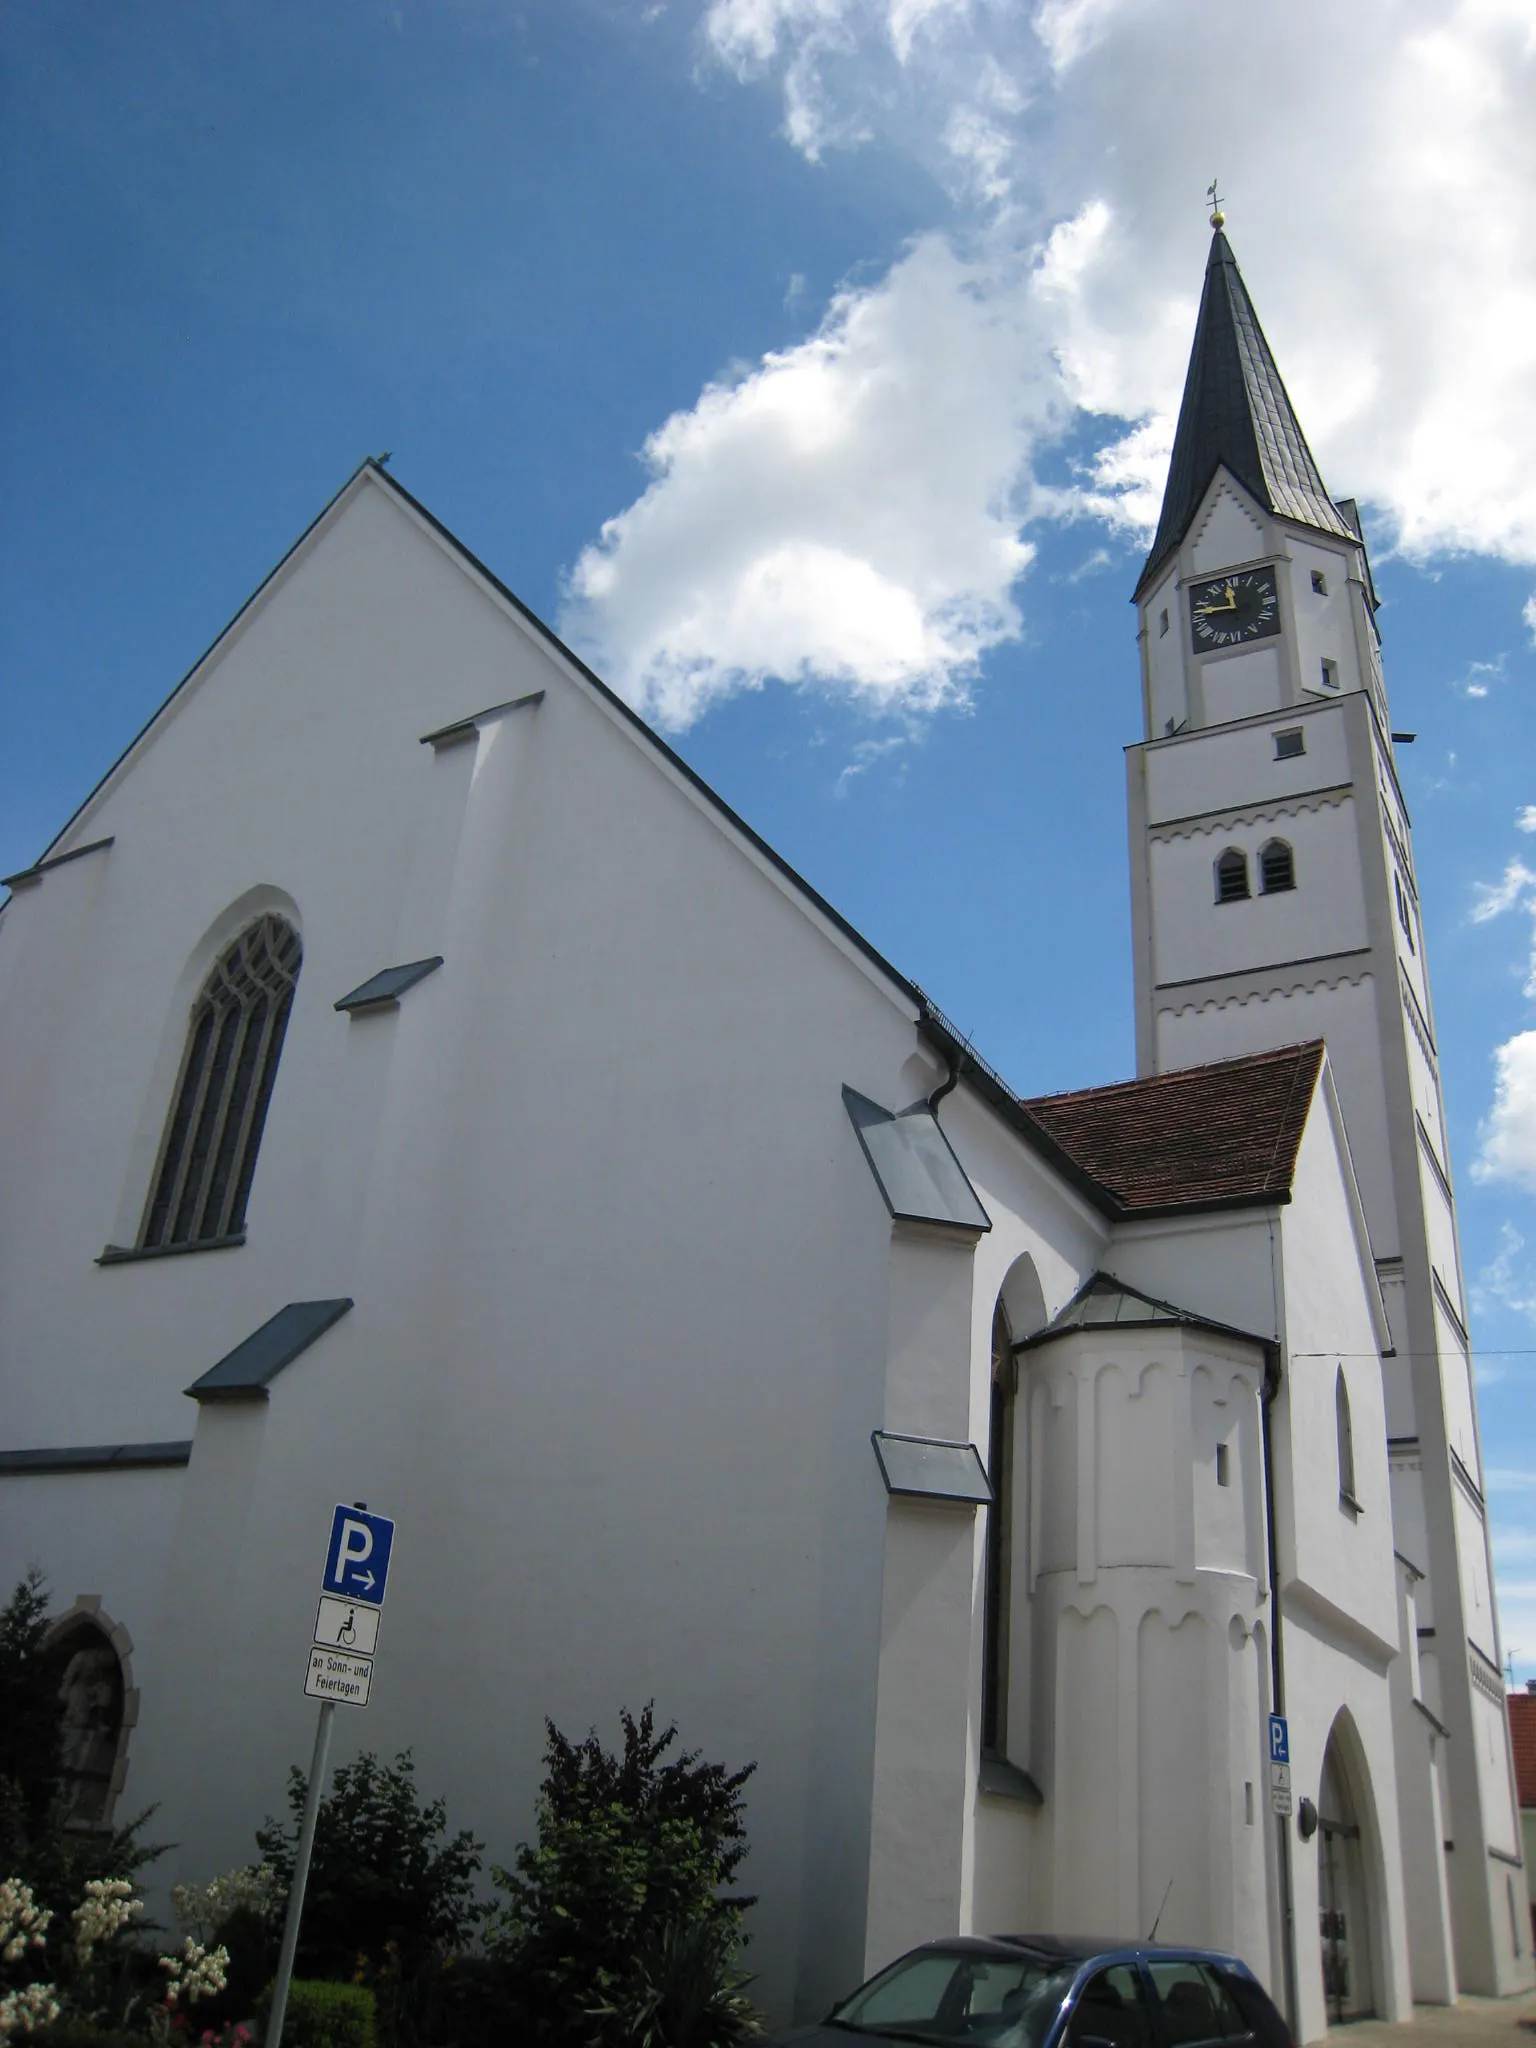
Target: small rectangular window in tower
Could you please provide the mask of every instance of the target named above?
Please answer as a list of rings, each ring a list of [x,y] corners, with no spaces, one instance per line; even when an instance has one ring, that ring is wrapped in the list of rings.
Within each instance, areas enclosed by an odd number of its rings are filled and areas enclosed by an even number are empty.
[[[1311,586],[1314,593],[1326,596],[1327,588],[1325,576],[1321,571],[1314,569],[1311,573]]]
[[[1394,888],[1397,917],[1411,953],[1416,953],[1416,948],[1411,907],[1400,877],[1394,873]]]
[[[1244,1791],[1245,1809],[1245,1824],[1249,1827],[1253,1827],[1255,1820],[1255,1810],[1254,1789],[1252,1781],[1245,1781]]]
[[[1305,742],[1303,730],[1298,728],[1282,730],[1275,733],[1275,759],[1280,760],[1296,758],[1305,754]]]
[[[1160,637],[1166,636],[1170,628],[1168,610],[1164,608],[1160,611],[1159,632]]]
[[[1229,1446],[1225,1443],[1219,1443],[1216,1448],[1216,1480],[1219,1487],[1227,1487],[1230,1483],[1229,1456]]]
[[[1326,690],[1335,691],[1339,688],[1338,665],[1336,661],[1324,657],[1321,662],[1321,687]]]

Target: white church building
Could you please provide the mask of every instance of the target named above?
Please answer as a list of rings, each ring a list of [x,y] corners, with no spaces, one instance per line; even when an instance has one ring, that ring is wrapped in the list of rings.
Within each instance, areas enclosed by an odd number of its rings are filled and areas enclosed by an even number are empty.
[[[398,1524],[369,1707],[340,1710],[337,1756],[414,1746],[421,1781],[503,1861],[532,1830],[546,1716],[576,1735],[650,1699],[709,1758],[759,1764],[748,1790],[754,1994],[776,2022],[811,2015],[910,1944],[951,1931],[1148,1931],[1241,1952],[1310,2041],[1338,2020],[1531,1984],[1529,1916],[1502,1688],[1465,1304],[1407,812],[1396,775],[1369,570],[1355,508],[1325,491],[1218,225],[1158,535],[1138,589],[1144,738],[1127,752],[1139,1078],[1060,1097],[1020,1099],[882,958],[380,466],[362,465],[11,891],[0,927],[0,1579],[40,1565],[55,1593],[81,1819],[156,1808],[164,1884],[246,1862],[314,1728],[303,1685],[332,1505],[363,1501]],[[1289,1723],[1289,1802],[1271,1772],[1266,1717]]]

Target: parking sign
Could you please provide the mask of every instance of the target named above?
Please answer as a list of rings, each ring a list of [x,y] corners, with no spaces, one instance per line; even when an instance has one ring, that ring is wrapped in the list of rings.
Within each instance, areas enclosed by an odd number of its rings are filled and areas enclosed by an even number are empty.
[[[323,1578],[324,1591],[351,1600],[381,1606],[384,1600],[394,1525],[392,1520],[355,1508],[338,1505],[335,1509]]]

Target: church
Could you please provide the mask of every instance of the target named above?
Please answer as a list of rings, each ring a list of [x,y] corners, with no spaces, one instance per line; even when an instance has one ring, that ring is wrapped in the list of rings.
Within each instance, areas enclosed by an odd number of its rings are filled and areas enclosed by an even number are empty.
[[[77,1814],[86,1825],[155,1806],[163,1885],[245,1863],[315,1725],[305,1685],[332,1509],[364,1503],[396,1528],[366,1707],[339,1706],[335,1758],[413,1746],[421,1782],[504,1861],[532,1830],[546,1716],[576,1735],[650,1699],[705,1756],[758,1768],[748,1787],[753,1995],[775,2023],[812,2016],[909,1945],[952,1931],[1101,1931],[1217,1945],[1247,1959],[1307,2042],[1348,2018],[1531,1984],[1530,1919],[1503,1693],[1466,1310],[1408,813],[1397,776],[1370,568],[1356,506],[1327,494],[1217,217],[1161,520],[1136,593],[1142,736],[1126,750],[1138,1076],[1060,1096],[1025,1097],[379,464],[356,471],[12,890],[0,917],[0,1573],[42,1567],[56,1603]]]

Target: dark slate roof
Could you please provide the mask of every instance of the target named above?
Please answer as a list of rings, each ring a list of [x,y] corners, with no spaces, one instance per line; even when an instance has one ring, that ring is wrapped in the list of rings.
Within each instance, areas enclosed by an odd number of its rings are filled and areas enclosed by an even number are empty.
[[[1183,539],[1219,465],[1224,465],[1256,500],[1274,514],[1349,539],[1351,528],[1330,498],[1298,422],[1225,235],[1218,228],[1213,237],[1157,534],[1137,588],[1139,593]]]
[[[1208,1330],[1264,1342],[1251,1334],[1150,1296],[1114,1276],[1101,1272],[1094,1274],[1048,1325],[1013,1346],[1017,1353],[1085,1328],[1163,1324]]]
[[[336,1011],[347,1012],[398,1004],[398,997],[443,965],[443,955],[385,968],[336,1001],[332,1006]]]
[[[876,1429],[870,1434],[882,1476],[889,1494],[947,1500],[976,1505],[993,1503],[992,1489],[975,1444],[913,1437]]]
[[[1020,1106],[1112,1200],[1116,1214],[1163,1214],[1181,1210],[1288,1200],[1299,1144],[1323,1056],[1323,1041],[1314,1041],[1120,1084],[1024,1101]]]
[[[184,1391],[199,1402],[268,1399],[268,1384],[354,1306],[351,1297],[289,1303]]]
[[[192,1439],[95,1446],[70,1446],[0,1451],[0,1475],[52,1475],[113,1470],[150,1469],[188,1465],[193,1447]]]
[[[934,1114],[923,1105],[896,1116],[844,1084],[843,1101],[873,1175],[890,1212],[895,1219],[934,1223],[982,1232],[992,1229],[989,1218]]]

